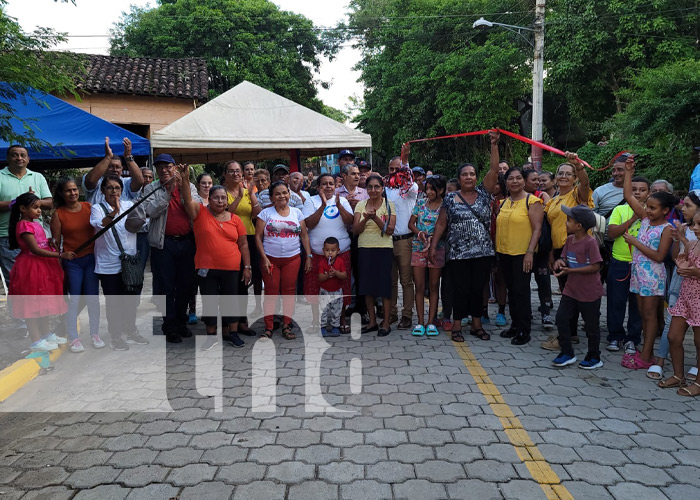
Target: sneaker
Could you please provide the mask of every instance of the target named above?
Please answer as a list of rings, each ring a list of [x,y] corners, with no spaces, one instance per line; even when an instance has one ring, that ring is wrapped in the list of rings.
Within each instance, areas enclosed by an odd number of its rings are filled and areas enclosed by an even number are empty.
[[[197,318],[196,313],[191,313],[188,315],[188,319],[187,324],[189,325],[193,325],[197,324],[198,319]]]
[[[330,333],[330,336],[333,337],[337,337],[341,335],[340,329],[337,327],[333,327]]]
[[[552,330],[555,326],[555,325],[550,315],[543,315],[542,318],[542,325],[545,330]]]
[[[41,351],[46,352],[58,349],[58,345],[54,343],[50,342],[45,339],[40,339],[39,341],[35,342],[30,345],[30,349],[33,351]]]
[[[635,344],[631,341],[626,341],[623,345],[624,350],[626,354],[629,354],[634,355],[637,351]]]
[[[579,364],[579,368],[589,370],[595,369],[599,368],[603,366],[603,362],[597,357],[590,355],[586,355],[585,359]]]
[[[616,340],[613,340],[609,342],[607,346],[607,350],[611,352],[618,352],[620,349],[620,342]]]
[[[563,367],[575,363],[578,359],[574,356],[565,354],[561,354],[555,358],[552,363],[553,365],[559,367]]]
[[[63,345],[67,343],[67,338],[58,336],[54,333],[51,333],[45,337],[44,336],[44,340],[46,340],[50,343],[56,344],[59,345]]]
[[[70,347],[71,352],[76,353],[81,353],[85,351],[85,350],[80,340],[81,339],[76,339],[71,342]]]
[[[552,351],[558,351],[561,349],[560,348],[557,335],[552,335],[554,336],[551,336],[545,341],[541,343],[541,348]]]
[[[330,331],[329,333],[326,327],[321,327],[321,333],[322,337],[329,337],[330,335]]]
[[[245,345],[244,341],[240,338],[237,332],[230,332],[227,336],[222,339],[227,342],[234,347],[239,348],[243,347]]]
[[[498,313],[495,321],[495,325],[499,327],[506,326],[507,322],[506,318],[504,314]],[[482,317],[482,321],[483,323],[483,319]]]
[[[509,323],[506,319],[506,315],[504,314],[498,313],[496,316],[496,326],[507,326],[505,325]]]
[[[124,351],[129,350],[129,347],[127,343],[121,338],[111,338],[110,341],[110,347],[112,350],[119,351]]]
[[[218,341],[218,337],[215,335],[207,335],[206,338],[201,347],[201,350],[205,351],[209,351],[215,347],[219,343]]]
[[[104,342],[100,337],[99,335],[93,335],[92,338],[93,347],[96,349],[100,349],[105,347],[105,343]]]
[[[487,316],[482,316],[481,319],[481,321],[483,325],[490,324],[490,318]],[[505,321],[504,324],[505,326]]]
[[[150,342],[142,336],[137,332],[134,332],[126,337],[126,344],[141,345],[148,345]]]

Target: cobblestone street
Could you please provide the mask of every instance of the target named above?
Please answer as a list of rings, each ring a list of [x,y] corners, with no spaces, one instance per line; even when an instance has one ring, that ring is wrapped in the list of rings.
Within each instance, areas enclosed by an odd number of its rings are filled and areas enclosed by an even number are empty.
[[[486,342],[467,336],[465,345],[455,344],[442,332],[435,338],[417,338],[396,329],[385,339],[372,334],[324,339],[332,346],[323,353],[301,338],[286,342],[275,332],[274,344],[248,337],[242,350],[220,345],[209,353],[194,349],[202,336],[166,348],[163,336],[152,336],[150,346],[133,346],[126,352],[90,349],[80,356],[66,351],[52,370],[36,378],[0,406],[0,499],[229,499],[514,499],[700,499],[700,402],[657,388],[643,371],[631,372],[620,365],[621,353],[603,352],[604,368],[592,371],[552,368],[553,353],[539,348],[546,336],[537,313],[532,343],[519,347],[499,337],[496,326],[486,326],[493,338]],[[261,371],[251,359],[275,359],[275,363]],[[296,317],[303,330],[309,320],[300,306]],[[686,340],[686,367],[691,366],[691,342]],[[271,412],[259,412],[256,401],[266,401]],[[575,347],[580,360],[585,354],[585,341]],[[361,373],[361,387],[351,381],[351,373]],[[138,324],[144,333],[150,316]],[[203,334],[201,322],[194,331]]]

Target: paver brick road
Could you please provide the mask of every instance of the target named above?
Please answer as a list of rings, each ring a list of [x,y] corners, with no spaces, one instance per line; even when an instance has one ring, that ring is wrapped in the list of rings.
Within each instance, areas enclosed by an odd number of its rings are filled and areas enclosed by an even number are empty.
[[[660,390],[641,372],[631,372],[619,366],[620,354],[604,353],[605,367],[597,371],[552,368],[554,354],[538,347],[546,334],[536,325],[531,344],[516,348],[490,327],[490,342],[467,336],[467,348],[454,345],[443,332],[436,338],[414,338],[405,330],[380,339],[373,334],[326,339],[332,346],[322,354],[302,340],[286,341],[276,335],[274,344],[247,340],[244,349],[225,348],[205,353],[195,350],[195,338],[173,348],[156,336],[149,346],[134,346],[126,352],[88,350],[80,356],[65,352],[52,371],[42,375],[0,405],[0,499],[258,499],[538,499],[542,498],[680,500],[700,499],[700,401],[678,397],[674,390]],[[253,402],[276,406],[272,412],[254,411]],[[361,387],[351,380],[351,373],[361,373]],[[295,317],[303,328],[306,314],[301,310]],[[257,360],[274,359],[274,363],[253,363],[253,349]],[[586,353],[583,343],[575,348],[581,357]]]

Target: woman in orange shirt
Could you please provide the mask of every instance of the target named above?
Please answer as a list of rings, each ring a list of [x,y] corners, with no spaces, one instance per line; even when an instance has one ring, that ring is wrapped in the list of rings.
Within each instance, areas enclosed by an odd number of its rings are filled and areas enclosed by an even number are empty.
[[[238,304],[233,304],[232,297],[239,295],[239,281],[249,284],[251,280],[251,266],[245,226],[240,217],[227,210],[228,204],[226,189],[221,185],[211,187],[209,194],[209,203],[207,207],[193,200],[188,188],[189,178],[189,166],[180,164],[179,169],[181,174],[183,205],[192,222],[196,245],[195,266],[197,270],[200,290],[203,300],[203,321],[206,325],[207,339],[202,348],[208,351],[218,343],[216,335],[217,317],[222,315],[222,328],[226,328],[226,334],[222,334],[222,340],[236,347],[241,347],[245,344],[240,338],[236,329]],[[223,315],[225,311],[229,312],[233,311],[234,316]],[[241,260],[244,266],[241,273]],[[218,296],[218,300],[211,299]]]
[[[91,244],[72,260],[63,262],[68,291],[70,297],[66,320],[66,325],[71,351],[75,353],[84,352],[84,348],[78,336],[77,321],[80,298],[83,293],[87,302],[90,330],[93,346],[98,349],[106,346],[99,336],[100,313],[99,298],[99,281],[95,271],[94,244]],[[79,190],[74,178],[63,178],[57,182],[53,196],[56,209],[51,221],[51,231],[55,247],[59,249],[62,243],[63,252],[72,252],[94,235],[95,231],[90,223],[91,203],[79,201]]]

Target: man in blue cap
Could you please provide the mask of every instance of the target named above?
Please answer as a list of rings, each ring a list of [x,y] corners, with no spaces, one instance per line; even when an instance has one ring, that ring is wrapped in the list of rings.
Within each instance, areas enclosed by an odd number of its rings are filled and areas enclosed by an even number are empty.
[[[167,154],[159,154],[154,161],[158,181],[150,184],[143,189],[143,197],[156,190],[158,190],[127,216],[126,228],[131,232],[136,232],[144,226],[147,217],[150,218],[148,238],[151,249],[151,265],[154,282],[154,293],[165,296],[165,303],[162,330],[168,342],[181,344],[182,338],[193,336],[186,325],[188,319],[187,310],[189,299],[193,289],[195,274],[194,258],[195,254],[195,244],[191,222],[184,208],[180,191],[180,176],[173,157]],[[193,200],[201,202],[195,186],[189,182],[190,192]]]

